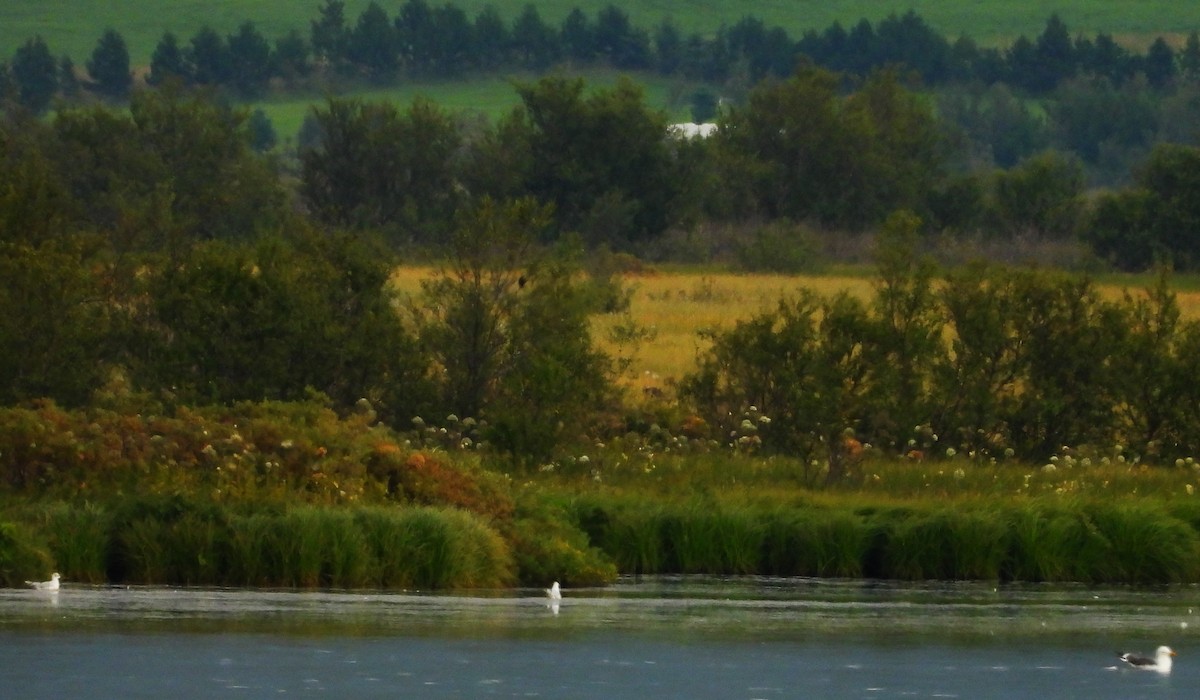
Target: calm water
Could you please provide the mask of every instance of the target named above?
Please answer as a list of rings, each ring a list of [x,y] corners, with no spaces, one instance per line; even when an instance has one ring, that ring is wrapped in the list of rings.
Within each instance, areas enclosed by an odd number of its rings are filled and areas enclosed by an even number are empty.
[[[533,589],[485,596],[290,592],[66,586],[59,594],[0,589],[0,696],[19,698],[254,698],[298,696],[340,698],[913,698],[1194,698],[1200,696],[1199,589],[1177,588],[1148,591],[942,585],[913,586],[775,579],[668,578],[625,582],[606,589],[570,590],[555,611]],[[1171,676],[1114,669],[1115,650],[1150,650],[1164,642],[1181,652]]]

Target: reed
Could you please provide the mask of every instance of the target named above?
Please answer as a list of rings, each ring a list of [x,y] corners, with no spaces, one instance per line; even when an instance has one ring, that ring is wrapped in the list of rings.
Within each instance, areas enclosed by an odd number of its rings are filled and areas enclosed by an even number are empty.
[[[221,509],[177,496],[166,497],[152,496],[128,499],[116,505],[108,522],[109,554],[106,567],[108,580],[142,584],[194,584],[218,582],[225,565],[224,549],[229,529]]]
[[[45,504],[37,504],[19,511],[19,517],[30,523],[33,530],[42,535],[54,569],[62,574],[65,579],[75,582],[98,584],[107,580],[107,564],[109,556],[110,512],[93,503],[77,505],[56,502]]]
[[[275,520],[265,534],[268,545],[277,555],[275,575],[281,585],[306,588],[326,587],[351,588],[367,586],[370,556],[365,541],[355,526],[352,514],[342,510],[313,507],[292,508]]]
[[[596,509],[606,513],[604,526],[593,534],[593,541],[615,561],[618,569],[624,573],[637,575],[665,573],[669,571],[668,558],[660,530],[664,510],[652,503],[640,507],[611,510],[597,504]]]
[[[1195,530],[1154,504],[1131,502],[1093,503],[1083,510],[1090,524],[1098,533],[1096,552],[1098,581],[1140,584],[1194,581],[1200,569],[1200,538]]]
[[[444,588],[452,587],[483,588],[511,585],[516,579],[515,564],[509,547],[500,535],[476,516],[457,509],[440,508],[436,509],[412,509],[413,515],[425,513],[437,519],[438,525],[445,537],[446,545],[438,560],[452,565],[445,567],[445,574],[438,575],[438,570],[431,568],[431,587]]]
[[[446,508],[404,507],[369,507],[347,508],[303,506],[289,509],[267,506],[250,513],[238,513],[228,507],[176,498],[139,498],[116,504],[110,511],[90,505],[78,509],[64,503],[47,504],[12,514],[23,525],[12,525],[14,533],[30,532],[28,537],[0,539],[0,565],[9,560],[28,559],[28,552],[43,551],[38,570],[56,565],[68,579],[77,581],[173,585],[215,585],[347,588],[411,588],[432,589],[506,586],[516,581],[515,565],[508,543],[481,518],[465,511]],[[21,576],[42,575],[30,570]]]
[[[162,523],[148,519],[140,519],[126,523],[120,535],[116,538],[118,575],[117,580],[140,584],[160,584],[171,583],[166,546]]]
[[[760,555],[763,548],[763,532],[761,519],[751,510],[717,506],[714,502],[696,500],[676,509],[663,512],[657,529],[667,552],[670,568],[681,573],[751,574],[760,572]]]
[[[1002,522],[991,512],[980,512],[953,507],[948,507],[913,515],[895,522],[889,534],[884,555],[884,577],[908,580],[947,579],[970,579],[995,580],[999,578],[1006,551],[1006,532]]]
[[[227,552],[230,535],[233,529],[219,513],[187,513],[177,520],[167,525],[162,535],[165,539],[164,546],[167,552],[168,575],[172,582],[184,585],[201,585],[213,582],[224,582],[229,557]]]
[[[731,574],[750,573],[789,576],[865,577],[908,580],[971,580],[1150,584],[1200,581],[1200,535],[1192,525],[1162,507],[1130,500],[1115,502],[1086,499],[932,500],[868,505],[840,496],[816,502],[741,503],[690,501],[648,503],[629,496],[589,498],[586,508],[589,536],[628,574],[679,573]]]
[[[409,554],[417,549],[418,543],[414,541],[415,529],[407,527],[404,519],[381,507],[359,510],[355,515],[358,527],[366,541],[374,562],[372,576],[376,586],[383,588],[399,589],[416,587],[416,581],[411,567],[412,561]]]
[[[1089,535],[1081,518],[1059,506],[1042,502],[1033,502],[1009,510],[1007,518],[1009,551],[1005,567],[1001,574],[1003,579],[1033,582],[1055,582],[1084,580],[1090,577],[1078,556]]]
[[[780,576],[802,576],[856,578],[863,575],[870,539],[870,531],[864,519],[845,511],[816,508],[780,508],[767,514],[764,519],[763,570]]]
[[[32,579],[41,580],[48,576],[54,566],[48,553],[29,529],[19,523],[0,521],[0,586],[9,587],[22,585],[24,581]]]
[[[225,585],[255,587],[278,585],[283,585],[281,574],[283,570],[278,523],[281,517],[278,512],[258,512],[235,518],[229,534],[227,551],[228,557],[227,568],[223,577]]]

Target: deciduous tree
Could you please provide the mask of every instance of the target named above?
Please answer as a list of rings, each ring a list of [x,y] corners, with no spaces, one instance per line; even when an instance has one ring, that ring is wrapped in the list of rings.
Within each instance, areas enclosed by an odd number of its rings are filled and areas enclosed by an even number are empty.
[[[333,226],[382,228],[397,242],[434,242],[440,239],[461,196],[456,186],[454,158],[462,139],[450,115],[426,100],[417,100],[402,114],[389,104],[369,104],[355,100],[330,100],[327,105],[314,111],[319,137],[315,146],[302,151],[301,195],[319,221]]]

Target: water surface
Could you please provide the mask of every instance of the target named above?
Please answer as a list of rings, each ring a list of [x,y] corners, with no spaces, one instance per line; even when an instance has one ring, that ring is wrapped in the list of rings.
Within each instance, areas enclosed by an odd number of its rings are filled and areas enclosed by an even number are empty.
[[[568,589],[556,610],[535,590],[445,595],[412,593],[310,592],[88,587],[67,584],[59,594],[0,590],[0,685],[6,698],[211,698],[215,697],[448,698],[498,697],[587,698],[1194,698],[1200,690],[1200,645],[1194,644],[1198,591],[1191,587],[1148,590],[1012,587],[971,584],[909,585],[800,579],[684,578],[628,580],[604,589]],[[1181,653],[1171,676],[1115,668],[1116,650],[1150,650],[1165,642]]]

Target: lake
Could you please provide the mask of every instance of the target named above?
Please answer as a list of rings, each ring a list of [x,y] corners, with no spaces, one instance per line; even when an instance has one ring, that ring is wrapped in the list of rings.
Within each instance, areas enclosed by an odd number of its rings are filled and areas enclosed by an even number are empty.
[[[1200,645],[1195,644],[1199,590],[1191,586],[1149,590],[962,584],[920,584],[763,578],[655,577],[591,589],[565,589],[563,602],[554,610],[538,590],[445,594],[87,587],[66,583],[59,594],[0,589],[0,685],[6,698],[212,698],[319,697],[342,698],[921,698],[1194,698],[1200,688]],[[1116,668],[1116,650],[1150,651],[1166,643],[1180,652],[1171,676]]]

